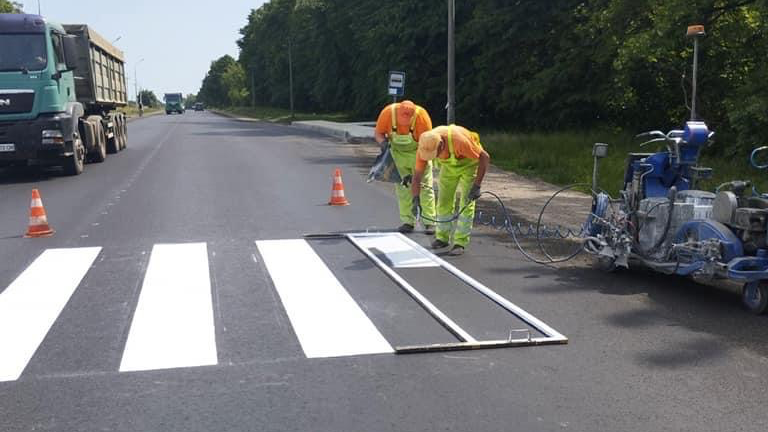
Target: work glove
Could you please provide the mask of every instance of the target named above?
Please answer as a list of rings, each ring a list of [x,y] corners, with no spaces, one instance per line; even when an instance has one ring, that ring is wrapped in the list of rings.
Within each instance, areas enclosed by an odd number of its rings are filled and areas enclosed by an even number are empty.
[[[475,201],[479,198],[481,194],[480,189],[480,185],[474,184],[473,185],[468,195],[468,199],[471,201]]]
[[[412,213],[415,218],[418,218],[420,213],[420,196],[414,196],[412,199]]]
[[[411,185],[412,181],[412,175],[408,175],[403,178],[401,183],[403,187],[408,187]]]

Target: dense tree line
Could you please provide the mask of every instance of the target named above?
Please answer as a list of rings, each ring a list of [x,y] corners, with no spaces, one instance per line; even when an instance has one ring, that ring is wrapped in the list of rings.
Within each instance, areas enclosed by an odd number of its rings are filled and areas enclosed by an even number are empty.
[[[687,25],[705,24],[708,35],[701,43],[699,115],[722,135],[736,139],[744,147],[768,143],[768,32],[768,0],[458,0],[456,5],[457,121],[476,127],[518,130],[545,130],[618,126],[632,130],[677,126],[689,115],[684,88],[690,90],[692,43],[684,37]],[[406,96],[427,107],[439,123],[445,116],[447,10],[446,1],[391,0],[385,3],[369,0],[272,0],[250,14],[241,32],[239,60],[226,56],[214,61],[201,89],[200,99],[211,105],[255,104],[286,107],[289,103],[288,56],[292,56],[296,110],[309,111],[345,111],[370,119],[389,99],[386,93],[387,71],[398,70],[407,72]]]
[[[22,6],[19,2],[6,0],[0,0],[0,13],[22,13]]]

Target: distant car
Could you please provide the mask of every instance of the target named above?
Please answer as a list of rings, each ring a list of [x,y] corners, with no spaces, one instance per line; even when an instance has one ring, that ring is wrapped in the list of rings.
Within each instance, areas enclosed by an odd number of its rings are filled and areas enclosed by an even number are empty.
[[[202,103],[198,102],[193,105],[194,112],[195,111],[204,111],[204,107]]]

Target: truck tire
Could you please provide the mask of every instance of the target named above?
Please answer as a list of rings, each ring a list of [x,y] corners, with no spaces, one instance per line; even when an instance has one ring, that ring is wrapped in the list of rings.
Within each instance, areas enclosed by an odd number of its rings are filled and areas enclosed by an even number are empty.
[[[95,135],[96,145],[92,154],[91,155],[91,160],[96,163],[100,163],[104,162],[107,156],[106,141],[105,133],[100,120],[98,123],[94,124],[95,128]]]
[[[121,128],[122,148],[122,149],[126,149],[127,147],[127,123],[125,119],[123,119]]]
[[[115,130],[115,138],[117,143],[117,147],[118,151],[122,151],[124,148],[124,138],[122,130],[122,127],[117,127]]]
[[[75,176],[80,174],[83,172],[85,159],[85,150],[81,138],[77,138],[73,143],[73,155],[66,159],[63,165],[64,174],[70,176]]]
[[[119,152],[120,150],[120,145],[118,135],[116,129],[113,135],[113,138],[107,138],[106,141],[106,152],[110,154],[115,154]]]

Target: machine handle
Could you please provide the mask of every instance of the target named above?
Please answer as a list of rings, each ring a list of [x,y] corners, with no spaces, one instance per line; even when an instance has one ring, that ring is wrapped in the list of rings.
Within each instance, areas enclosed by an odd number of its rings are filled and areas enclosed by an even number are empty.
[[[768,150],[768,146],[763,146],[753,150],[750,157],[750,161],[753,167],[757,169],[768,169],[768,163],[762,165],[757,162],[756,157],[758,154],[764,151]]]

